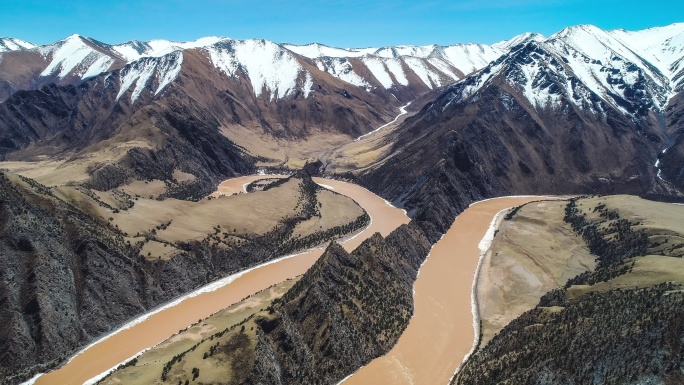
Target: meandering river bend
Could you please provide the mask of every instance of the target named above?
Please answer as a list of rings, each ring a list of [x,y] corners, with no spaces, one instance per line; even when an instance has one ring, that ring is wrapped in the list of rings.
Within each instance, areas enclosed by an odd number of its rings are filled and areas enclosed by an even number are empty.
[[[478,246],[495,214],[504,208],[521,204],[538,198],[500,198],[477,203],[459,215],[449,231],[433,248],[415,283],[415,314],[396,346],[386,355],[373,361],[346,380],[344,384],[446,384],[473,344],[473,330],[471,307],[471,288],[480,253]],[[322,255],[323,247],[261,265],[225,279],[220,284],[214,283],[211,289],[201,289],[137,320],[88,347],[59,369],[35,378],[35,384],[79,385],[90,382],[141,352],[159,343],[199,319],[206,317],[274,284],[304,273]],[[354,184],[322,178],[313,178],[318,183],[353,199],[369,213],[372,224],[342,244],[350,252],[372,234],[378,232],[385,236],[397,227],[409,221],[404,212],[364,188]],[[264,176],[256,175],[227,180],[218,187],[217,193],[231,194],[242,191],[245,185]]]

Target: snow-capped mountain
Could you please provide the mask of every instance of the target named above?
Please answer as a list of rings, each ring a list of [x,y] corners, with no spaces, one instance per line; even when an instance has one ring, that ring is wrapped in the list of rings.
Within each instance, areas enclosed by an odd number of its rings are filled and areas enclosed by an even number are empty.
[[[632,32],[622,30],[604,31],[592,25],[572,26],[547,37],[530,33],[493,46],[507,52],[483,68],[448,87],[441,95],[390,134],[391,148],[370,167],[365,180],[384,194],[410,207],[433,204],[440,208],[461,191],[478,191],[482,197],[515,193],[550,193],[564,191],[644,194],[653,196],[680,195],[684,185],[684,94],[681,87],[684,56],[684,23]],[[436,197],[437,202],[428,203],[426,197]]]
[[[473,82],[483,82],[497,71],[496,65],[488,65],[503,55],[512,56],[520,45],[534,43],[559,63],[566,93],[572,92],[574,78],[609,104],[619,105],[614,97],[632,99],[638,97],[659,109],[664,108],[670,97],[684,86],[684,23],[633,32],[622,30],[604,31],[594,26],[584,25],[567,28],[547,38],[536,33],[526,33],[492,45],[473,44],[381,47],[342,49],[319,44],[297,45],[276,43],[263,40],[238,40],[211,36],[188,42],[175,42],[163,40],[135,41],[114,45],[75,35],[49,45],[37,47],[30,43],[8,38],[0,39],[0,66],[7,89],[14,90],[35,88],[47,83],[72,84],[105,72],[130,67],[122,87],[143,87],[150,75],[152,59],[172,55],[163,61],[182,63],[182,51],[199,50],[227,77],[247,77],[256,97],[266,92],[270,101],[301,93],[306,97],[311,96],[313,73],[318,70],[352,86],[360,87],[369,92],[387,92],[404,100],[453,83],[483,68],[489,68],[475,80],[465,80],[467,92],[474,92]],[[554,99],[535,77],[541,79],[540,69],[550,64],[538,62],[525,66],[513,81],[524,88],[533,104],[546,104]],[[179,67],[168,73],[154,75],[167,79],[163,84],[170,84]],[[22,61],[33,71],[15,68]],[[140,95],[142,90],[134,91],[132,95]],[[13,92],[7,91],[0,101]],[[127,91],[120,89],[119,96]],[[577,102],[586,105],[586,100]]]
[[[98,75],[109,70],[119,67],[124,60],[114,51],[112,46],[95,40],[77,35],[72,35],[65,39],[49,45],[35,48],[43,57],[48,64],[39,76],[43,78],[52,78],[58,81],[68,78],[73,78],[80,80]]]
[[[149,72],[150,58],[159,58],[169,55],[177,57],[187,50],[202,51],[225,76],[234,77],[243,75],[248,77],[256,97],[266,92],[272,101],[299,92],[309,97],[312,84],[313,72],[320,71],[352,86],[362,87],[367,91],[388,92],[403,100],[416,97],[430,90],[445,86],[484,66],[504,53],[504,49],[485,45],[467,44],[448,46],[405,46],[357,49],[339,49],[318,44],[302,45],[280,44],[259,39],[240,40],[218,37],[208,37],[189,42],[175,42],[163,40],[133,41],[112,46],[77,34],[49,45],[36,47],[27,43],[20,45],[8,39],[6,45],[13,49],[0,57],[0,67],[5,67],[3,81],[7,82],[12,90],[35,88],[47,83],[72,84],[108,71],[118,70],[128,65]],[[26,72],[9,66],[18,62],[26,63],[34,70],[28,78]],[[145,79],[148,74],[140,72],[136,78]],[[15,76],[19,71],[23,76]]]
[[[373,88],[368,79],[364,79],[362,74],[370,72],[373,78],[385,89],[409,85],[411,75],[417,76],[422,84],[431,89],[441,87],[485,66],[489,62],[499,57],[504,51],[491,46],[474,44],[464,44],[449,46],[402,46],[378,48],[352,49],[343,49],[333,48],[318,44],[307,45],[284,45],[288,50],[313,60],[318,68],[344,81],[362,87]]]
[[[15,51],[19,50],[30,49],[36,47],[34,44],[19,39],[11,38],[0,38],[0,52]]]
[[[186,42],[176,42],[164,40],[153,40],[146,42],[136,40],[113,46],[113,49],[129,62],[145,57],[158,57],[178,51],[202,47],[206,47],[228,39],[224,38],[211,36],[198,39],[194,41]]]
[[[663,111],[671,97],[681,90],[681,71],[679,67],[684,57],[684,24],[676,24],[667,27],[655,28],[637,32],[628,32],[623,30],[605,31],[590,25],[583,25],[567,28],[547,38],[536,35],[511,47],[508,53],[491,63],[479,72],[457,83],[452,86],[452,99],[461,101],[474,96],[489,84],[505,82],[513,89],[524,95],[534,108],[555,108],[561,105],[560,100],[564,99],[579,107],[595,112],[603,112],[609,107],[631,116],[637,114],[644,115],[651,111]]]

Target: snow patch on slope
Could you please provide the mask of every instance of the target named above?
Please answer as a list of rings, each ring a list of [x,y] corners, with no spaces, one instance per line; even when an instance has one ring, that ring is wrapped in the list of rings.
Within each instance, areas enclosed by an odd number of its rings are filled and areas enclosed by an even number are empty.
[[[378,49],[373,52],[374,55],[385,58],[397,58],[407,56],[422,58],[427,58],[437,47],[436,45],[420,46],[410,46],[404,45],[402,46],[386,47]]]
[[[11,38],[0,38],[0,52],[16,51],[35,48],[36,47],[34,44],[19,39]]]
[[[503,66],[501,63],[493,63],[475,75],[465,78],[451,86],[452,91],[449,97],[449,101],[443,106],[442,110],[446,109],[452,102],[464,100],[472,96],[484,86],[487,82],[498,74],[501,70]]]
[[[409,82],[405,74],[400,60],[392,58],[386,61],[385,62],[386,67],[392,74],[397,82],[402,85],[407,86]]]
[[[598,61],[601,63],[592,63],[614,68],[620,67],[624,68],[630,64],[635,64],[648,76],[660,85],[665,86],[663,73],[654,67],[649,66],[640,56],[627,46],[610,34],[592,25],[582,25],[568,28],[567,28],[551,36],[548,40],[553,44],[554,40],[559,40],[573,49],[587,57]]]
[[[120,75],[121,86],[117,96],[117,100],[122,96],[134,85],[131,95],[131,102],[135,102],[147,87],[150,81],[156,78],[158,86],[154,92],[154,96],[158,94],[169,84],[176,79],[180,71],[183,59],[183,53],[179,51],[159,58],[143,58],[126,66],[121,70]]]
[[[293,55],[276,44],[265,40],[243,40],[241,41],[230,41],[213,45],[205,48],[216,68],[231,76],[236,76],[240,73],[244,73],[249,78],[256,96],[260,95],[265,91],[270,93],[270,100],[283,98],[296,90],[297,82],[300,73],[305,71]]]
[[[377,81],[386,89],[391,88],[394,84],[390,75],[387,71],[385,64],[380,58],[368,56],[361,59],[363,62],[370,71]]]
[[[677,61],[684,57],[684,23],[677,23],[668,26],[651,28],[639,31],[627,31],[623,29],[618,30],[608,31],[607,33],[615,38],[625,45],[629,47],[656,67],[671,80],[675,73],[674,68],[671,66]]]
[[[369,68],[373,74],[385,88],[389,88],[394,82],[390,83],[385,73],[389,70],[395,77],[397,83],[405,85],[403,81],[403,70],[399,71],[395,64],[388,60],[393,60],[407,62],[410,58],[415,68],[416,60],[423,60],[424,64],[429,63],[442,73],[440,79],[446,76],[455,81],[461,78],[457,73],[459,71],[466,74],[471,73],[484,67],[490,62],[501,56],[506,50],[492,46],[473,44],[460,44],[449,46],[428,45],[424,46],[399,46],[376,48],[344,49],[334,48],[318,44],[300,45],[291,45],[287,44],[282,47],[305,57],[316,60],[328,60],[332,58],[358,58],[365,62],[371,62]],[[423,81],[426,85],[430,86],[430,82]],[[385,63],[385,66],[379,66],[380,62]]]
[[[347,83],[368,89],[370,88],[369,83],[362,77],[355,72],[350,61],[345,58],[337,58],[327,57],[325,58],[317,59],[316,63],[319,69],[326,72]]]
[[[310,73],[306,71],[304,85],[302,88],[303,94],[304,94],[304,98],[308,98],[308,97],[313,90],[313,79]]]
[[[60,79],[65,77],[72,73],[83,78],[96,75],[109,70],[115,59],[96,50],[89,45],[79,35],[73,35],[64,40],[49,46],[40,47],[39,50],[44,57],[49,58],[50,62],[41,74],[41,76],[51,76],[56,74]]]
[[[520,68],[524,76],[522,87],[523,87],[523,93],[533,106],[538,107],[544,107],[549,106],[556,107],[560,107],[560,95],[558,94],[551,93],[549,87],[542,88],[538,86],[535,88],[535,80],[545,75],[544,68],[535,62],[535,63],[529,65],[523,66]]]
[[[407,65],[421,80],[425,85],[431,89],[435,87],[440,87],[442,84],[442,80],[440,75],[432,70],[428,68],[424,61],[417,58],[406,57],[404,60]]]
[[[442,48],[440,56],[447,60],[450,64],[458,69],[465,74],[471,73],[485,67],[492,61],[500,57],[505,52],[490,46],[475,44],[464,44],[462,45],[455,45]]]

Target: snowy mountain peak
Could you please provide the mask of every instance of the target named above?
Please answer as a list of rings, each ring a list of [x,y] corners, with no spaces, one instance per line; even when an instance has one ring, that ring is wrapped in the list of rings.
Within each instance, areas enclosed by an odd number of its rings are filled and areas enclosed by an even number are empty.
[[[646,59],[640,48],[614,35],[627,33],[623,31],[606,32],[592,25],[581,25],[567,28],[545,39],[531,38],[526,43],[513,46],[511,51],[472,76],[461,81],[451,88],[450,102],[464,100],[477,94],[479,90],[489,84],[494,85],[506,83],[526,99],[535,108],[555,108],[567,103],[602,114],[608,107],[633,117],[644,115],[651,111],[663,111],[672,95],[673,86],[666,76]],[[520,41],[525,41],[527,36],[521,36]]]
[[[272,42],[263,39],[253,40],[236,40],[226,39],[204,48],[213,63],[217,68],[228,76],[234,77],[244,74],[249,78],[256,96],[260,95],[265,91],[269,93],[271,99],[280,99],[296,91],[299,85],[303,85],[304,96],[308,96],[312,84],[310,74],[302,75],[306,78],[302,84],[301,77],[304,69],[291,52]]]
[[[160,57],[173,52],[188,49],[199,48],[209,46],[228,39],[222,37],[210,36],[187,42],[177,42],[157,39],[145,42],[135,40],[113,46],[113,49],[128,61],[136,60],[143,57]]]
[[[606,32],[604,31],[594,25],[590,24],[581,24],[564,28],[560,31],[550,36],[550,38],[563,38],[569,36],[576,35],[574,34],[590,33],[601,34]]]
[[[62,79],[68,76],[73,76],[83,79],[97,75],[110,69],[115,62],[119,60],[119,56],[112,52],[109,45],[75,34],[53,44],[36,48],[49,63],[39,76],[45,77],[55,77]]]
[[[167,40],[131,41],[113,46],[76,34],[49,45],[39,47],[14,39],[0,39],[0,51],[27,50],[40,53],[45,62],[37,64],[43,79],[34,79],[27,87],[46,82],[71,83],[105,72],[121,69],[128,64],[136,64],[126,72],[125,89],[135,89],[131,97],[134,102],[141,93],[138,89],[146,84],[165,84],[161,79],[175,79],[181,67],[183,50],[196,49],[204,52],[208,60],[225,76],[248,80],[256,97],[266,93],[272,101],[291,95],[311,95],[315,77],[329,75],[347,84],[368,90],[386,90],[396,96],[400,94],[416,96],[429,90],[452,84],[472,74],[480,79],[474,83],[469,80],[468,94],[473,93],[499,70],[505,71],[505,58],[515,57],[518,62],[510,63],[512,79],[517,79],[534,105],[545,105],[550,97],[539,97],[538,89],[553,73],[556,78],[583,84],[585,88],[610,104],[619,105],[624,100],[661,111],[677,90],[684,89],[684,23],[637,31],[617,30],[605,31],[593,25],[579,25],[566,28],[548,37],[535,33],[525,33],[492,45],[472,44],[373,47],[361,48],[337,48],[318,43],[302,45],[280,44],[262,39],[240,40],[211,36],[187,42],[176,42]],[[565,85],[566,95],[576,91],[576,87]],[[142,60],[156,57],[162,60]],[[320,73],[309,66],[314,65]],[[152,91],[160,92],[163,87]]]
[[[63,39],[65,40],[82,39],[84,39],[81,35],[77,34],[73,34]]]
[[[546,40],[546,37],[540,34],[536,33],[531,33],[527,32],[516,36],[509,40],[505,40],[495,44],[491,47],[505,51],[510,50],[512,47],[532,41],[542,41]]]

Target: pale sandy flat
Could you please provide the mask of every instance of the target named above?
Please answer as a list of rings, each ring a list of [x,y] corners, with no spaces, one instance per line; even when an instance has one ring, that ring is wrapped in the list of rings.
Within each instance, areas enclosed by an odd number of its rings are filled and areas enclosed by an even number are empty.
[[[483,261],[478,282],[477,292],[480,314],[483,325],[482,347],[498,332],[511,321],[526,311],[535,307],[543,295],[550,290],[564,285],[567,280],[584,271],[592,270],[595,266],[594,256],[590,253],[583,240],[574,233],[569,225],[563,221],[564,211],[567,201],[530,203],[519,210],[511,220],[500,220],[497,233],[488,252]]]

